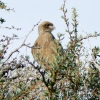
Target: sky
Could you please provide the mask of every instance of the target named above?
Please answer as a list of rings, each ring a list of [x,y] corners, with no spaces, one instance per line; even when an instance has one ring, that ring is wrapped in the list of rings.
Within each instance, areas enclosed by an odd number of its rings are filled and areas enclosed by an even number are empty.
[[[66,28],[66,24],[65,23],[61,17],[63,14],[63,13],[60,9],[63,3],[63,0],[2,0],[8,7],[13,8],[14,8],[15,12],[11,11],[9,12],[4,11],[6,10],[0,10],[0,17],[4,18],[6,21],[5,23],[0,25],[2,27],[9,27],[13,26],[17,28],[21,28],[21,31],[12,30],[4,29],[6,28],[1,28],[0,35],[12,36],[12,34],[17,34],[20,39],[13,42],[12,42],[9,50],[10,50],[9,52],[13,51],[13,50],[21,45],[22,42],[24,38],[22,39],[26,34],[27,35],[34,25],[41,19],[41,22],[45,21],[49,21],[53,23],[57,29],[52,32],[55,37],[57,38],[57,33],[60,33],[65,34],[65,38],[62,42],[62,44],[65,48],[65,45],[67,45],[69,38],[69,37],[68,33],[65,32]],[[72,13],[72,8],[76,8],[78,15],[79,15],[77,19],[78,19],[79,24],[78,29],[79,32],[77,33],[80,35],[86,36],[86,32],[88,33],[92,33],[93,35],[94,31],[95,31],[99,33],[100,31],[100,0],[66,0],[66,8],[68,11],[67,15],[66,15],[71,21]],[[31,43],[31,47],[33,45],[38,36],[38,34],[37,25],[34,30],[29,36],[26,42],[27,43]],[[100,46],[99,44],[100,42],[100,37],[92,39],[89,39],[89,41],[84,41],[84,44],[85,46],[90,48],[90,44],[91,44],[91,48],[95,46]],[[30,55],[30,58],[33,59],[31,54],[31,50],[28,48],[26,49],[25,47],[21,49],[21,53],[25,55]],[[85,32],[82,31],[84,30]]]

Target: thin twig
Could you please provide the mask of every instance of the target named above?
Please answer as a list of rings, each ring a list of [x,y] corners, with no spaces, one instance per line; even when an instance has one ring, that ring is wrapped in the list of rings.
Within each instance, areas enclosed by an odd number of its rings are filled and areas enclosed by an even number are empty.
[[[21,30],[21,28],[15,28],[14,26],[10,27],[1,27],[0,25],[0,28],[5,28],[11,30],[9,29]]]
[[[95,37],[100,36],[100,32],[99,34],[86,36],[78,40],[78,42],[83,40],[86,39],[90,38],[91,37]]]
[[[40,49],[42,47],[38,46],[28,46],[31,44],[25,44],[23,45],[29,48],[36,49]]]
[[[24,40],[21,45],[9,54],[8,56],[1,65],[0,67],[3,66],[4,63],[11,57],[13,53],[18,52],[19,49],[23,46],[25,46],[25,43],[27,39],[30,34],[34,29],[40,22],[41,20],[35,25],[34,25],[30,32],[27,34]]]

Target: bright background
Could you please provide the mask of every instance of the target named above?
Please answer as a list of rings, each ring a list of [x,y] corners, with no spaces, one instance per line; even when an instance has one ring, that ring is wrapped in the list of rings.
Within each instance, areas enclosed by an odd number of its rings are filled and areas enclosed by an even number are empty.
[[[65,32],[66,26],[66,25],[62,18],[61,17],[63,14],[61,10],[59,10],[63,3],[63,0],[2,0],[8,7],[13,8],[14,8],[15,12],[9,11],[11,12],[7,12],[4,10],[0,10],[0,17],[4,18],[6,21],[5,23],[0,25],[2,27],[9,27],[13,26],[17,28],[22,28],[22,30],[20,31],[4,29],[5,28],[0,28],[0,35],[12,36],[12,34],[14,34],[18,35],[20,39],[13,42],[12,41],[12,45],[10,47],[10,52],[14,50],[16,48],[22,43],[23,39],[21,39],[23,37],[28,34],[31,29],[35,23],[36,24],[41,18],[41,22],[45,21],[49,21],[55,24],[56,30],[53,31],[53,35],[57,38],[57,33],[64,33],[66,38],[63,40],[62,44],[65,48],[65,46],[68,42],[69,35]],[[67,15],[68,16],[66,17],[71,19],[72,10],[71,8],[75,7],[77,10],[77,12],[79,15],[78,19],[79,23],[78,29],[80,35],[81,34],[84,36],[86,36],[86,32],[89,33],[94,33],[94,31],[100,32],[100,0],[66,0],[66,7],[68,11]],[[92,39],[88,39],[88,41],[85,41],[84,44],[87,47],[91,48],[95,46],[99,46],[100,42],[100,37]],[[26,42],[27,43],[31,43],[31,47],[32,46],[38,36],[37,25],[34,30],[29,36]],[[30,58],[33,59],[31,54],[31,50],[28,48],[25,48],[21,49],[21,54],[25,54],[30,55]],[[84,30],[85,32],[82,32]]]

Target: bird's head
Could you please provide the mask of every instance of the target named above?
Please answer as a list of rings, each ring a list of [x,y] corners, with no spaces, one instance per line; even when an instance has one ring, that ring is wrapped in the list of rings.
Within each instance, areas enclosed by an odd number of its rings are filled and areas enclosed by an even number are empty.
[[[39,35],[44,34],[46,32],[47,32],[51,33],[55,28],[55,27],[51,22],[45,21],[41,23],[38,27],[38,31]]]

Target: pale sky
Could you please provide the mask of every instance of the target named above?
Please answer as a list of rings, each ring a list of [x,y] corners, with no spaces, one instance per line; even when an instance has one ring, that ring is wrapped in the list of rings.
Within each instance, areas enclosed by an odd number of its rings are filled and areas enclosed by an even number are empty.
[[[30,31],[34,24],[36,24],[41,18],[41,22],[45,21],[49,21],[53,23],[57,29],[52,32],[55,37],[57,37],[57,33],[60,32],[60,33],[64,33],[66,38],[63,40],[62,44],[63,46],[67,45],[69,35],[65,32],[66,26],[66,25],[62,18],[61,17],[63,14],[61,10],[59,10],[63,3],[63,0],[2,0],[8,7],[13,8],[14,8],[15,12],[9,11],[11,12],[7,12],[4,10],[0,10],[0,17],[4,18],[6,21],[5,23],[0,25],[2,27],[11,27],[12,25],[17,28],[22,28],[22,30],[21,31],[11,30],[1,28],[0,35],[3,35],[12,36],[12,34],[16,34],[21,38],[24,36]],[[66,0],[66,7],[68,11],[67,18],[69,18],[71,19],[72,10],[71,8],[75,7],[77,10],[77,12],[79,15],[78,19],[79,23],[78,29],[80,35],[81,33],[84,37],[87,34],[81,31],[83,30],[89,33],[94,33],[94,31],[100,32],[100,0]],[[26,42],[27,43],[31,43],[32,46],[38,36],[37,25],[34,30],[29,36]],[[94,45],[99,46],[100,38],[99,36],[97,39],[89,39],[90,41],[91,47],[96,46]],[[23,40],[21,39],[19,40],[21,41],[16,40],[12,45],[10,49],[10,51],[12,51],[21,44]],[[27,54],[32,58],[30,49],[27,49]],[[24,48],[21,50],[23,55],[24,54],[26,53],[26,48]],[[88,42],[88,41],[83,44],[86,46],[90,46]]]

